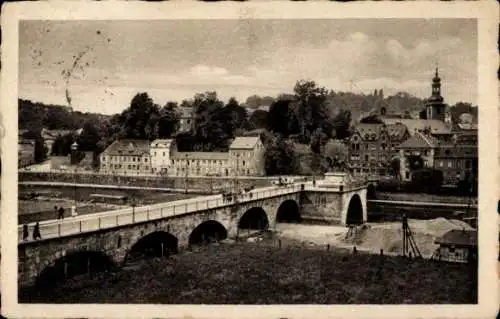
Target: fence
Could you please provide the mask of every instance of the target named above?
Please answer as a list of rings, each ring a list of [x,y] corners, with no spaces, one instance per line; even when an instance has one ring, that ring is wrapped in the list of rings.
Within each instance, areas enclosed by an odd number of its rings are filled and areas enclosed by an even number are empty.
[[[95,231],[147,221],[154,220],[196,212],[202,210],[212,209],[251,201],[261,199],[298,192],[304,188],[301,184],[293,184],[282,187],[270,187],[258,189],[243,193],[229,200],[220,195],[207,196],[181,200],[167,203],[149,205],[93,214],[74,217],[60,221],[45,221],[39,223],[41,239],[47,239],[61,237]],[[33,237],[23,238],[23,226],[19,226],[19,239],[23,242],[34,241]],[[34,226],[33,223],[28,226],[32,233]]]

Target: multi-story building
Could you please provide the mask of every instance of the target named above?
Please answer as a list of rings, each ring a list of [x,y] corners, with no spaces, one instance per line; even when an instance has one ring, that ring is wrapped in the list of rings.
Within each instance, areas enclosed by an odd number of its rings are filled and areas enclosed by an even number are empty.
[[[435,151],[439,146],[439,141],[431,135],[427,135],[416,131],[411,137],[395,148],[399,151],[400,167],[400,176],[403,181],[410,181],[412,178],[412,171],[421,168],[434,168]]]
[[[401,124],[388,125],[384,124],[370,124],[360,123],[355,126],[355,130],[349,141],[349,163],[351,172],[355,175],[386,176],[390,174],[390,168],[389,164],[392,158],[398,155],[396,148],[399,144],[410,136],[406,127]]]
[[[265,175],[265,148],[260,138],[261,137],[253,137],[249,136],[247,137],[236,137],[229,147],[229,165],[233,175],[260,176]]]
[[[171,165],[171,161],[170,157],[173,149],[175,149],[175,140],[171,139],[157,139],[150,143],[150,148],[151,166],[154,173],[168,174],[168,170]]]
[[[104,152],[100,153],[100,171],[105,173],[116,174],[135,175],[151,173],[151,167],[150,144],[148,140],[128,139],[114,141]]]
[[[179,176],[205,176],[210,175],[229,176],[230,172],[229,161],[229,157],[227,152],[178,152],[173,150],[170,157],[171,161],[170,167],[168,169],[168,175]]]
[[[459,126],[453,135],[452,142],[441,143],[440,147],[436,149],[435,160],[435,169],[442,170],[445,184],[456,184],[461,181],[470,181],[472,179],[477,182],[478,174],[478,141],[477,128],[465,129]]]
[[[192,130],[193,129],[194,121],[194,111],[193,107],[181,107],[181,114],[179,122],[179,132],[188,132]]]
[[[251,137],[237,137],[232,141],[228,152],[178,152],[174,140],[168,139],[157,139],[150,143],[144,140],[126,140],[116,141],[107,148],[101,155],[101,162],[100,171],[105,172],[123,174],[153,173],[174,176],[205,176],[209,175],[228,176],[260,176],[265,175],[265,148],[259,136]]]

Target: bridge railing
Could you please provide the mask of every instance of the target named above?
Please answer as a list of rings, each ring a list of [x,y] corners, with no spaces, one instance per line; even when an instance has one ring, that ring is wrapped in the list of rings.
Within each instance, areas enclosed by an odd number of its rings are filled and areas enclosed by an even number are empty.
[[[229,200],[224,198],[221,194],[217,195],[206,196],[150,205],[110,211],[67,218],[63,220],[53,220],[43,221],[39,223],[41,239],[48,239],[73,235],[106,229],[148,221],[161,219],[170,217],[192,213],[203,210],[223,207],[276,196],[295,193],[302,189],[301,184],[293,184],[285,186],[277,186],[256,189],[234,196]],[[23,225],[19,225],[18,229],[20,242],[25,242],[36,241],[32,236],[35,223],[27,224],[29,234],[28,238],[23,239]]]

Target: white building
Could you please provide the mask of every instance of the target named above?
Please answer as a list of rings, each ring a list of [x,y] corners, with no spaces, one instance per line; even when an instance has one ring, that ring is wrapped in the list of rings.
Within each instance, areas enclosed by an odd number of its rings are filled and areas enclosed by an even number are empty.
[[[175,140],[171,139],[157,139],[150,143],[150,148],[151,166],[154,173],[160,173],[164,174],[168,173],[168,170],[171,165],[171,157],[172,149],[175,148]]]

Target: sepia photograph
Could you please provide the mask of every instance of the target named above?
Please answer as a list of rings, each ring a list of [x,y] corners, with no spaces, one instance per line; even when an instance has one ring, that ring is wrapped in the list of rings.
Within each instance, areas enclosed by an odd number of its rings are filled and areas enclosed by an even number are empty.
[[[490,202],[491,196],[482,194],[479,168],[489,170],[497,184],[497,145],[480,153],[479,137],[499,123],[486,109],[497,109],[498,97],[492,94],[490,106],[480,94],[480,40],[483,27],[484,14],[443,17],[361,17],[255,14],[254,7],[215,19],[192,15],[148,19],[143,13],[131,18],[79,17],[17,18],[16,60],[15,97],[9,99],[9,113],[2,107],[2,117],[11,145],[1,156],[17,147],[17,168],[13,154],[8,165],[2,165],[2,209],[18,228],[9,232],[17,258],[17,305],[130,305],[479,305],[479,261],[489,258],[479,244],[480,198]],[[488,231],[498,245],[498,222]],[[494,157],[495,167],[484,168],[485,157]],[[11,188],[7,191],[5,177],[15,175]],[[6,79],[6,61],[2,60],[2,80]],[[13,210],[5,211],[7,197]]]

